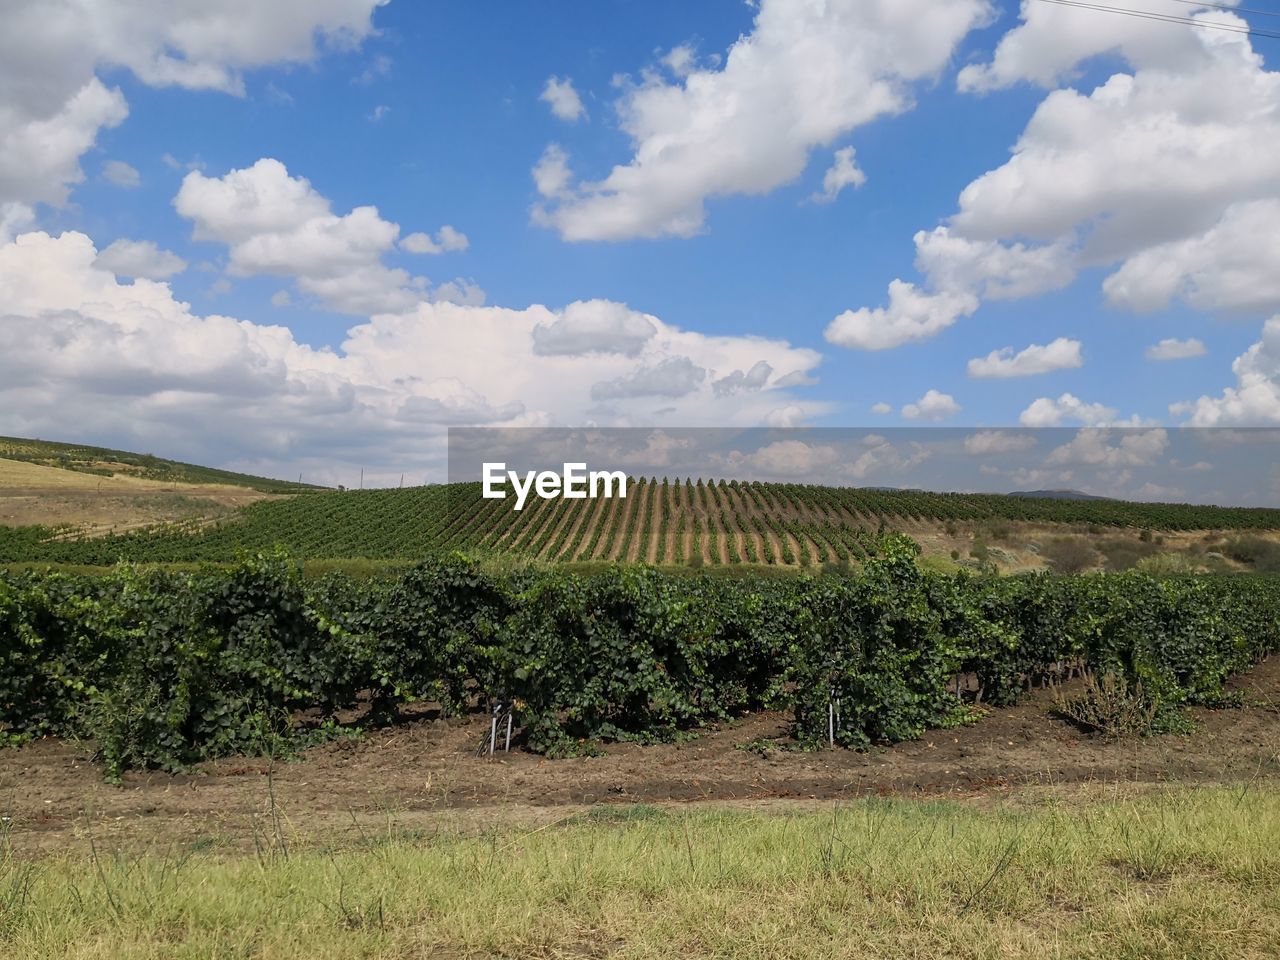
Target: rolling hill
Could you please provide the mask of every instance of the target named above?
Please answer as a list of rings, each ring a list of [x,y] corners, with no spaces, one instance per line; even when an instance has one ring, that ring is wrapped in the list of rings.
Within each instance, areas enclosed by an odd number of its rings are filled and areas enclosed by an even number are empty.
[[[1043,544],[1066,535],[1090,538],[1099,563],[1111,547],[1139,560],[1157,547],[1214,555],[1215,538],[1198,532],[1280,530],[1280,510],[1001,496],[835,488],[787,484],[638,479],[626,498],[579,501],[532,499],[523,511],[513,511],[509,501],[481,499],[479,483],[398,489],[314,492],[252,503],[222,518],[179,521],[107,536],[84,536],[72,528],[0,527],[0,560],[74,563],[231,561],[242,551],[268,549],[279,543],[299,559],[359,558],[410,561],[441,550],[461,550],[481,556],[530,558],[548,562],[647,562],[662,565],[749,564],[784,568],[855,562],[868,552],[877,532],[890,528],[912,534],[930,554],[966,563],[976,560],[1012,570],[1039,566]]]

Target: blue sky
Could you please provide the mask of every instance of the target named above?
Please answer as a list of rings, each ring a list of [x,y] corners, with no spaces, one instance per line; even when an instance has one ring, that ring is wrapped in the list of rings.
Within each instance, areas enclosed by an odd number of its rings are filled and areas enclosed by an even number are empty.
[[[503,4],[353,0],[279,4],[269,15],[240,2],[175,4],[141,29],[127,6],[63,0],[28,7],[9,39],[10,102],[0,104],[9,167],[0,162],[0,285],[24,348],[0,363],[0,432],[122,444],[287,476],[302,471],[333,481],[364,465],[374,477],[439,469],[440,430],[457,423],[838,426],[1233,426],[1280,422],[1280,320],[1269,342],[1264,324],[1279,311],[1280,159],[1258,145],[1280,124],[1277,41],[1234,33],[1251,18],[1162,0],[1116,4],[1199,18],[1202,26],[1168,24],[1040,3],[973,0],[602,2]],[[93,39],[74,29],[93,5],[112,10],[120,31]],[[535,170],[557,149],[569,167],[557,189],[539,191]],[[821,202],[825,175],[847,150],[852,180]],[[553,77],[582,104],[558,117],[545,93]],[[411,233],[434,250],[446,224],[463,237],[435,253],[412,253]],[[1237,93],[1230,109],[1192,96],[1225,85]],[[892,308],[892,281],[913,285],[914,298]],[[916,233],[942,227],[947,236],[918,250]],[[253,208],[230,210],[247,190]]]

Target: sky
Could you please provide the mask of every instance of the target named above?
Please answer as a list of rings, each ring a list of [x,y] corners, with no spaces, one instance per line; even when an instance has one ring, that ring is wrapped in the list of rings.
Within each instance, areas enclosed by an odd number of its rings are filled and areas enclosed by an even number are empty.
[[[0,0],[0,343],[0,434],[110,445],[274,476],[342,484],[442,479],[448,426],[1079,428],[1119,449],[1121,429],[1280,425],[1280,40],[1240,32],[1280,30],[1280,6],[1252,2],[1247,13],[1179,0],[1099,1],[1193,24],[1121,15],[1040,0],[704,0],[545,0],[518,4],[392,0]],[[1060,462],[1040,485],[1070,483]]]

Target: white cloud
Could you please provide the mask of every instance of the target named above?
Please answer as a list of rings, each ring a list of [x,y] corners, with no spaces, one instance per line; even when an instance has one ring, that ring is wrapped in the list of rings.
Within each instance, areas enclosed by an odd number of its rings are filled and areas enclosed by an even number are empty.
[[[64,204],[70,187],[84,179],[78,159],[93,146],[100,131],[121,124],[129,110],[121,90],[105,86],[97,71],[125,69],[151,87],[175,86],[243,95],[243,72],[271,64],[305,63],[314,59],[320,47],[353,46],[372,32],[371,12],[386,0],[277,0],[271,3],[236,0],[211,5],[198,0],[97,4],[81,0],[14,0],[5,6],[0,42],[0,202]]]
[[[172,252],[160,249],[154,242],[118,239],[98,254],[94,265],[118,275],[153,280],[164,280],[183,271],[188,267],[186,261]]]
[[[249,168],[233,170],[219,179],[194,171],[186,175],[173,205],[180,214],[194,221],[194,239],[226,243],[229,253],[228,272],[235,276],[268,275],[293,277],[301,291],[316,297],[332,310],[357,314],[407,310],[426,297],[426,280],[381,263],[383,255],[395,249],[400,226],[382,219],[374,206],[361,206],[340,217],[332,212],[329,202],[305,178],[291,177],[282,162],[264,157]],[[462,236],[441,231],[441,239]]]
[[[985,90],[1025,80],[1048,85],[1070,77],[1081,63],[1103,53],[1121,56],[1127,67],[1091,90],[1057,89],[1045,96],[1018,139],[1007,162],[972,181],[959,195],[957,212],[940,227],[916,234],[916,266],[927,280],[926,295],[969,293],[988,300],[1029,297],[1070,284],[1082,269],[1113,267],[1103,286],[1110,303],[1137,311],[1165,308],[1177,298],[1198,309],[1271,313],[1280,306],[1280,166],[1274,162],[1274,144],[1280,141],[1280,72],[1269,71],[1244,35],[1189,28],[1156,28],[1139,18],[1109,17],[1103,30],[1096,12],[1029,1],[1022,6],[1023,24],[1004,37],[991,64],[966,67],[959,76],[961,89]],[[1244,24],[1234,13],[1214,9],[1193,14],[1223,23]],[[1154,0],[1133,0],[1145,10]]]
[[[953,324],[959,317],[970,315],[978,306],[978,299],[968,292],[931,294],[924,293],[911,284],[896,279],[889,285],[889,306],[846,311],[831,321],[823,334],[828,341],[839,346],[869,350],[882,350],[929,338]]]
[[[935,389],[929,389],[919,401],[904,406],[901,412],[902,418],[910,420],[919,420],[938,421],[954,415],[962,409],[952,396],[940,392]]]
[[[488,298],[485,291],[472,281],[459,278],[441,284],[433,289],[430,296],[430,301],[434,303],[446,302],[469,306],[483,306]]]
[[[931,454],[924,445],[917,443],[908,444],[905,451],[894,446],[887,438],[874,435],[869,435],[863,439],[868,449],[857,457],[846,469],[847,475],[856,480],[865,480],[871,477],[887,477],[907,471],[928,459]]]
[[[1280,213],[1280,197],[1232,204],[1217,222],[1203,233],[1147,248],[1127,259],[1120,269],[1105,280],[1103,287],[1109,302],[1141,313],[1167,308],[1175,297],[1198,309],[1255,312],[1280,309]]]
[[[659,60],[673,75],[679,78],[687,77],[696,67],[697,55],[693,46],[685,44],[674,47]]]
[[[623,304],[603,300],[576,301],[566,307],[550,322],[533,329],[533,352],[545,356],[579,356],[595,353],[611,353],[637,357],[658,331],[657,319],[630,309]]]
[[[369,114],[367,118],[370,122],[377,123],[384,119],[391,111],[391,106],[381,104],[376,106]]]
[[[993,300],[1018,299],[1062,288],[1074,279],[1075,267],[1065,241],[1039,246],[1029,246],[1021,242],[1007,243],[989,239],[975,240],[961,236],[945,225],[930,231],[919,231],[914,237],[917,267],[929,280],[934,289],[944,291],[968,291]]]
[[[272,305],[278,308],[282,308],[290,306],[292,302],[292,297],[287,289],[281,289],[272,294],[270,301]]]
[[[822,190],[811,197],[814,202],[825,203],[833,202],[844,188],[851,186],[858,188],[866,182],[866,175],[856,164],[854,147],[844,147],[835,152],[832,165],[824,174]]]
[[[1023,2],[1021,12],[1022,23],[1001,38],[991,64],[971,64],[960,71],[957,84],[961,90],[986,91],[1010,86],[1023,81],[1047,87],[1072,78],[1078,64],[1099,54],[1116,53],[1131,63],[1145,67],[1175,70],[1204,56],[1195,29],[1153,27],[1150,20],[1118,16],[1099,18],[1095,12],[1042,3]],[[1125,7],[1139,12],[1193,14],[1195,9],[1173,11],[1164,0],[1127,0]],[[1230,22],[1235,19],[1208,14],[1208,19]]]
[[[985,357],[970,359],[967,365],[968,376],[978,378],[1006,378],[1038,375],[1058,370],[1077,368],[1083,366],[1083,360],[1080,341],[1060,337],[1045,345],[1031,345],[1016,353],[1010,347],[994,350]]]
[[[1071,441],[1053,450],[1046,460],[1046,465],[1077,464],[1117,468],[1148,466],[1156,462],[1168,448],[1168,432],[1161,428],[1145,430],[1115,430],[1087,427],[1078,431]]]
[[[400,248],[410,253],[435,255],[445,252],[463,251],[469,248],[469,238],[448,224],[441,227],[434,238],[425,233],[418,232],[407,235],[399,243]]]
[[[1233,362],[1232,370],[1236,378],[1235,386],[1227,387],[1219,397],[1203,396],[1193,402],[1173,404],[1170,409],[1173,414],[1186,414],[1191,426],[1268,425],[1280,423],[1280,316],[1274,316],[1264,324],[1261,339]]]
[[[23,232],[33,225],[35,219],[33,210],[28,205],[14,202],[0,203],[0,245],[10,243],[18,234]]]
[[[174,297],[167,284],[144,279],[125,284],[97,263],[98,253],[85,235],[28,233],[0,248],[0,335],[9,346],[0,355],[0,433],[89,439],[288,476],[351,483],[362,465],[369,468],[368,483],[397,482],[401,471],[441,478],[444,424],[494,422],[520,425],[655,423],[652,390],[693,389],[669,400],[659,425],[717,424],[756,426],[790,407],[792,423],[828,410],[774,385],[721,397],[711,382],[763,361],[784,374],[811,372],[821,360],[817,352],[758,337],[710,336],[652,320],[655,331],[638,354],[543,355],[535,351],[535,331],[553,324],[562,313],[537,304],[520,310],[427,301],[354,323],[340,349],[316,349],[297,341],[288,328],[217,315],[201,316]],[[617,385],[603,410],[591,390],[600,383]]]
[[[1064,393],[1055,399],[1046,397],[1036,399],[1020,414],[1019,421],[1025,427],[1053,427],[1062,425],[1066,421],[1073,421],[1092,426],[1110,424],[1114,422],[1118,411],[1099,403],[1086,403],[1070,393]]]
[[[967,454],[975,456],[983,456],[1025,451],[1037,445],[1037,440],[1033,433],[995,430],[973,432],[964,438],[964,449]]]
[[[141,177],[139,171],[127,163],[117,160],[110,160],[103,166],[102,177],[111,184],[124,188],[135,188],[141,185]]]
[[[558,118],[567,122],[575,122],[584,117],[586,112],[583,103],[570,78],[561,79],[552,75],[547,80],[539,99],[548,104],[553,114]]]
[[[878,402],[872,405],[871,410],[874,413],[878,415],[887,415],[893,412],[893,407],[889,404],[885,402]]]
[[[1147,348],[1145,355],[1148,359],[1158,361],[1166,361],[1195,358],[1205,355],[1207,351],[1203,342],[1195,337],[1182,340],[1174,338],[1166,338]]]
[[[546,147],[532,171],[536,189],[541,196],[548,198],[565,196],[572,180],[572,174],[568,165],[568,156],[561,146],[553,143]],[[539,212],[540,208],[535,208],[535,217],[546,215]]]
[[[946,66],[961,38],[991,15],[987,0],[760,0],[752,30],[731,46],[722,68],[692,66],[687,56],[678,57],[674,82],[655,70],[625,84],[616,107],[620,126],[632,141],[633,156],[599,181],[585,182],[534,217],[537,222],[553,226],[566,241],[619,240],[638,237],[689,236],[703,230],[707,197],[765,193],[794,180],[803,172],[812,150],[829,145],[867,122],[910,109],[912,83],[933,77]]]
[[[736,451],[727,458],[735,470],[746,468],[754,473],[768,477],[802,478],[839,463],[841,459],[840,451],[829,445],[811,444],[796,440],[781,440],[761,447],[749,454],[741,454]]]

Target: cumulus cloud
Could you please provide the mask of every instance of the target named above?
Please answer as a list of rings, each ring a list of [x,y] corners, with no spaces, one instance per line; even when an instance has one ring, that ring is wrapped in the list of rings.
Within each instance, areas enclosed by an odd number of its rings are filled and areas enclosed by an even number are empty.
[[[878,415],[887,415],[893,412],[893,407],[889,404],[885,402],[878,402],[872,405],[871,410],[874,413]]]
[[[196,170],[186,174],[174,203],[177,212],[194,222],[193,238],[222,243],[228,247],[228,272],[235,276],[267,275],[293,277],[300,290],[319,299],[327,307],[342,312],[360,314],[409,309],[425,296],[427,282],[402,269],[386,267],[381,258],[395,248],[400,227],[381,218],[376,207],[361,206],[340,217],[331,210],[330,203],[303,177],[292,177],[281,162],[265,157],[248,168],[233,170],[222,177],[208,177]],[[441,231],[441,239],[460,244],[465,238],[452,232]],[[411,234],[413,248],[425,237],[420,234]]]
[[[104,166],[102,172],[102,178],[116,186],[124,188],[135,188],[141,185],[141,177],[139,171],[127,163],[117,160],[110,160]]]
[[[558,118],[567,122],[575,122],[585,116],[585,108],[570,78],[561,79],[553,75],[547,80],[539,99],[548,104],[553,114]]]
[[[795,406],[797,420],[826,412],[826,408],[775,386],[718,396],[710,382],[764,360],[776,371],[805,374],[821,360],[814,351],[756,337],[710,336],[651,319],[655,329],[638,354],[545,355],[535,351],[535,331],[553,325],[564,313],[537,304],[523,309],[418,301],[403,311],[358,320],[338,349],[312,349],[283,327],[216,315],[200,316],[174,297],[167,284],[146,279],[123,282],[102,266],[92,240],[80,233],[26,233],[0,248],[0,335],[10,346],[0,354],[0,433],[90,439],[286,476],[350,483],[361,465],[369,468],[369,482],[396,482],[402,470],[421,478],[442,476],[442,427],[463,422],[524,425],[653,423],[653,396],[668,393],[663,424],[713,423],[761,426],[778,410]],[[601,411],[592,386],[611,383],[608,412]]]
[[[977,378],[1005,378],[1031,376],[1064,369],[1080,368],[1083,364],[1080,341],[1060,337],[1045,345],[1031,345],[1016,353],[1009,347],[994,350],[985,357],[968,360],[967,367],[969,376]]]
[[[781,440],[761,447],[748,454],[731,455],[728,459],[731,466],[736,470],[746,468],[754,474],[769,477],[798,478],[809,476],[839,463],[842,455],[834,446],[808,443],[798,440]]]
[[[1176,415],[1187,415],[1190,426],[1267,425],[1280,423],[1280,316],[1274,316],[1264,324],[1261,339],[1233,362],[1232,368],[1237,384],[1226,388],[1218,397],[1202,396],[1196,401],[1173,404],[1169,410]]]
[[[94,265],[118,275],[134,278],[142,278],[154,280],[163,280],[182,272],[188,267],[186,261],[172,252],[160,249],[154,242],[119,239],[100,252],[95,260]]]
[[[1025,427],[1056,427],[1068,422],[1075,422],[1091,426],[1115,424],[1118,411],[1099,403],[1088,403],[1069,393],[1063,393],[1057,398],[1042,397],[1035,400],[1019,415],[1019,422]],[[1127,421],[1136,425],[1136,418]]]
[[[633,310],[622,304],[598,299],[570,303],[552,321],[533,330],[533,349],[536,354],[547,356],[579,356],[596,353],[637,356],[657,333],[657,319]]]
[[[979,304],[977,297],[968,292],[929,294],[921,291],[913,284],[896,279],[889,286],[889,306],[845,311],[830,322],[823,334],[828,341],[839,346],[869,350],[882,350],[930,338],[953,324],[959,317],[971,315]]]
[[[993,430],[982,430],[965,436],[964,449],[966,453],[975,456],[985,456],[1026,451],[1036,446],[1037,440],[1033,434],[1025,432]]]
[[[535,213],[535,221],[554,227],[566,241],[693,235],[704,229],[706,200],[713,196],[766,193],[799,177],[813,149],[826,146],[873,120],[910,109],[912,84],[934,76],[946,66],[959,41],[992,13],[987,0],[760,0],[751,31],[733,44],[722,63],[696,67],[688,54],[668,63],[673,79],[653,69],[637,80],[626,81],[616,108],[620,127],[632,141],[632,156],[601,180],[583,182],[556,195],[558,200]]]
[[[867,449],[856,457],[848,466],[845,471],[850,478],[862,481],[874,477],[888,477],[905,472],[929,459],[931,453],[924,445],[912,442],[900,448],[884,437],[869,434],[863,441]]]
[[[1203,342],[1196,338],[1189,338],[1182,340],[1175,338],[1166,338],[1147,348],[1145,355],[1148,359],[1156,361],[1166,361],[1195,358],[1205,355],[1207,351]]]
[[[642,367],[625,376],[597,383],[591,389],[592,398],[598,400],[651,396],[677,398],[691,394],[706,378],[706,370],[698,366],[688,357],[670,357],[654,365]]]
[[[844,147],[835,152],[832,165],[823,176],[823,189],[810,197],[814,202],[825,203],[833,202],[842,190],[849,186],[860,187],[866,182],[866,175],[856,164],[854,147]]]
[[[405,236],[400,242],[400,248],[410,253],[434,255],[446,252],[464,251],[469,247],[469,238],[448,224],[441,227],[434,238],[424,232],[416,232]]]
[[[1085,268],[1114,268],[1102,285],[1110,303],[1139,312],[1160,309],[1179,299],[1197,309],[1270,312],[1280,308],[1280,166],[1274,163],[1274,145],[1280,138],[1280,72],[1268,71],[1246,36],[1209,30],[1155,28],[1140,18],[1112,17],[1101,31],[1096,14],[1054,4],[1023,3],[1021,24],[1002,39],[991,63],[967,66],[958,76],[961,89],[980,91],[1026,82],[1050,85],[1071,79],[1080,64],[1102,54],[1118,55],[1126,67],[1092,89],[1057,88],[1045,96],[1013,147],[1010,159],[969,183],[959,195],[956,213],[937,229],[915,235],[916,263],[928,295],[967,293],[985,300],[1030,297],[1066,285]],[[1243,27],[1244,21],[1226,10],[1193,12],[1194,16]],[[1145,10],[1154,0],[1135,0]]]
[[[952,396],[942,393],[935,389],[929,389],[919,401],[905,405],[901,412],[902,417],[909,420],[919,420],[938,421],[954,415],[960,411],[961,407]]]
[[[1168,432],[1161,428],[1145,430],[1113,430],[1088,427],[1079,430],[1069,442],[1054,449],[1045,461],[1047,465],[1079,464],[1115,468],[1149,466],[1163,456],[1169,445]]]
[[[766,361],[760,360],[747,371],[735,370],[723,377],[712,381],[712,387],[717,396],[730,396],[743,391],[757,391],[764,388],[773,372],[772,366]]]
[[[568,164],[568,156],[561,146],[553,143],[546,147],[532,171],[535,187],[540,195],[547,198],[565,196],[572,181],[572,174]],[[540,207],[534,209],[537,217],[545,216]]]
[[[1109,302],[1141,313],[1167,308],[1176,298],[1198,309],[1249,312],[1280,310],[1280,197],[1232,204],[1218,221],[1201,234],[1149,247],[1131,257],[1102,284]]]
[[[242,96],[244,71],[272,64],[304,63],[313,60],[321,47],[354,46],[372,31],[372,11],[386,0],[280,0],[269,4],[240,0],[213,5],[194,0],[154,3],[94,4],[79,0],[15,0],[4,7],[4,30],[0,32],[0,202],[64,204],[70,187],[84,179],[78,160],[93,146],[100,131],[121,124],[129,110],[121,89],[104,85],[97,72],[124,69],[148,86],[211,90]]]

